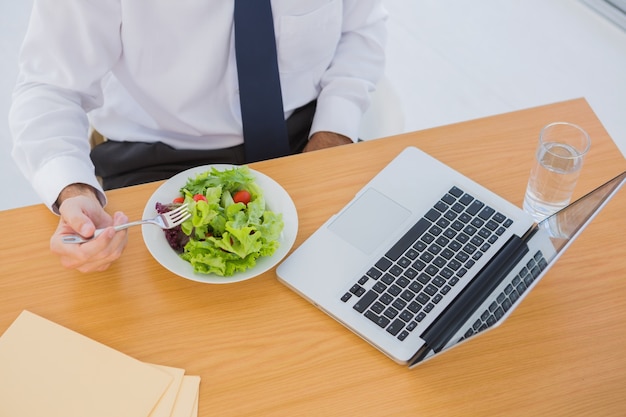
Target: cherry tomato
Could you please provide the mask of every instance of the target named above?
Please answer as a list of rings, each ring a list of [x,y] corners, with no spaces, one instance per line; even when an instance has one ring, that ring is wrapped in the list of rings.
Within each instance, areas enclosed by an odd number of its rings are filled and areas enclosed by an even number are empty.
[[[178,197],[173,200],[173,203],[183,203],[184,201],[184,197]]]
[[[241,190],[236,192],[233,196],[233,201],[236,203],[240,203],[240,202],[246,205],[250,202],[251,198],[251,194],[246,190]]]
[[[207,201],[206,197],[204,195],[200,194],[197,194],[193,196],[193,200],[197,202],[200,201]]]

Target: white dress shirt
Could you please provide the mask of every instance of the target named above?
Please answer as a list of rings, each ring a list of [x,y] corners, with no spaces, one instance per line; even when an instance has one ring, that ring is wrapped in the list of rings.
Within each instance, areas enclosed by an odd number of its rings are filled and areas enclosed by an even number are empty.
[[[101,1],[67,0],[62,1],[36,0],[20,57],[20,71],[9,119],[14,141],[13,157],[46,205],[52,208],[61,190],[73,182],[90,184],[102,193],[89,156],[88,132],[90,124],[106,137],[120,141],[162,142],[179,149],[209,149],[236,146],[243,142],[233,35],[233,0],[111,0]],[[282,92],[286,118],[295,109],[317,98],[318,102],[311,132],[332,131],[356,139],[361,118],[369,103],[369,95],[384,70],[385,21],[387,16],[381,0],[272,0]]]

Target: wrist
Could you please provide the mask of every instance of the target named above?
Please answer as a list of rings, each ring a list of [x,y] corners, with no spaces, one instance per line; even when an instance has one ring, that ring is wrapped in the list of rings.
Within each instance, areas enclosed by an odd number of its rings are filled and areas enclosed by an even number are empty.
[[[318,131],[312,135],[310,139],[314,139],[316,140],[325,147],[334,146],[353,143],[352,139],[346,136],[334,132],[326,131]]]
[[[91,186],[86,184],[80,183],[75,183],[69,185],[62,189],[55,203],[56,207],[60,207],[64,201],[70,198],[82,196],[94,199],[100,203],[97,195],[97,191]]]

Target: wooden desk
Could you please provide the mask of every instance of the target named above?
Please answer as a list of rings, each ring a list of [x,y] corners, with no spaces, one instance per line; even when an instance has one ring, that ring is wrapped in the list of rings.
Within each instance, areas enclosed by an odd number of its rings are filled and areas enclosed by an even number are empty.
[[[277,281],[274,270],[249,281],[227,285],[200,284],[172,275],[154,261],[144,246],[139,228],[130,230],[129,244],[123,257],[105,273],[85,275],[63,269],[48,249],[48,240],[58,220],[41,205],[1,212],[0,332],[7,328],[24,308],[146,362],[177,366],[201,377],[200,416],[299,416],[536,415],[623,415],[626,405],[626,212],[626,192],[621,191],[502,326],[410,371],[396,364]],[[520,206],[539,130],[549,122],[564,120],[580,124],[594,140],[576,192],[578,196],[626,169],[625,160],[584,99],[580,99],[423,131],[255,164],[251,166],[277,180],[290,193],[299,211],[300,227],[296,246],[351,198],[358,189],[407,145],[417,146]],[[110,210],[123,210],[131,218],[140,217],[145,202],[158,184],[149,184],[110,192]]]

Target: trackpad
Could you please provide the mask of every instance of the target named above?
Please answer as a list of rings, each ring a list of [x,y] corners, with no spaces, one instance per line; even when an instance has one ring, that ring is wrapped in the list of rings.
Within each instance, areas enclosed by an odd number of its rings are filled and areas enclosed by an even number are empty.
[[[343,239],[363,252],[369,254],[376,249],[381,242],[386,240],[392,233],[397,233],[397,229],[411,213],[407,209],[370,187],[355,200],[329,225],[329,229]]]

